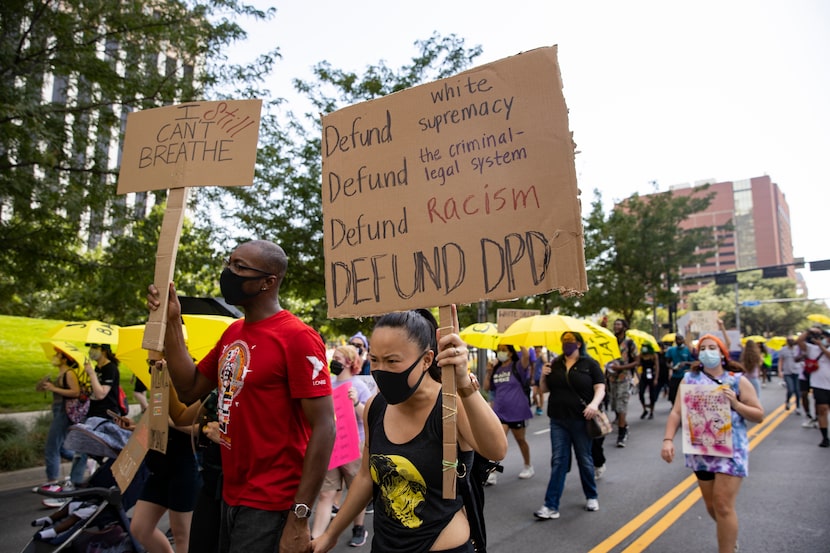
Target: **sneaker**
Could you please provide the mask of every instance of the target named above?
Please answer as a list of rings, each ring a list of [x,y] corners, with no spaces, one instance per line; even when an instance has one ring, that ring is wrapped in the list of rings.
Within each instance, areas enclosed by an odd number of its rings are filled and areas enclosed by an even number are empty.
[[[41,491],[52,492],[60,492],[64,490],[64,487],[60,483],[56,482],[51,482],[53,483],[48,483],[32,488],[32,492],[37,493]]]
[[[540,509],[534,512],[534,516],[539,519],[546,520],[551,519],[555,519],[559,518],[560,514],[557,510],[549,508],[543,505]]]
[[[599,506],[598,499],[594,498],[595,499],[588,499],[586,503],[585,510],[588,511],[592,512],[597,511],[599,510]]]
[[[654,418],[654,414],[653,410],[649,412],[648,419],[650,420]]]
[[[801,415],[800,408],[796,408],[794,411],[794,415],[799,416]]]
[[[68,498],[46,498],[42,500],[42,504],[46,507],[53,508],[60,508],[67,504],[71,500]]]
[[[826,438],[825,438],[820,442],[819,447],[826,448],[830,447],[830,439]]]
[[[494,471],[489,474],[485,485],[487,486],[491,486],[497,484],[498,478],[498,474]]]
[[[336,505],[332,505],[331,512],[331,518],[335,518],[337,514],[339,511],[339,507]]]
[[[646,410],[644,410],[640,417],[641,420],[645,419],[648,415],[648,411]]]
[[[812,428],[813,426],[813,420],[808,414],[808,418],[800,425],[804,428]]]
[[[534,467],[531,465],[526,465],[524,469],[519,473],[518,478],[521,479],[528,479],[534,476],[535,472]]]
[[[365,510],[365,514],[373,514],[374,512],[374,510],[373,501],[370,501]]]
[[[595,480],[602,478],[606,469],[606,465],[601,465],[603,466],[594,467],[594,472]]]
[[[358,525],[354,525],[352,532],[352,537],[349,542],[349,546],[354,547],[362,547],[367,542],[368,532],[364,526]]]
[[[538,416],[539,416],[543,415],[543,411],[541,408],[537,407],[535,411],[535,415]]]

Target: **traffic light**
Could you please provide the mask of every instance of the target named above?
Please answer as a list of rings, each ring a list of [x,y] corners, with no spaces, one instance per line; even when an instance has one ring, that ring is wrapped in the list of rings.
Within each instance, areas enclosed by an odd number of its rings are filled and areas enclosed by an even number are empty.
[[[762,268],[762,278],[779,278],[786,277],[788,272],[788,266],[773,266],[771,267],[766,267]]]

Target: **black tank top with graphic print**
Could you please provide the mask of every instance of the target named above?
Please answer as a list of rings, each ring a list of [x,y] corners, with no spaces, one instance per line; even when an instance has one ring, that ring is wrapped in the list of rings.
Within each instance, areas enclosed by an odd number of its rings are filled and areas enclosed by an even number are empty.
[[[399,553],[426,553],[459,509],[464,503],[461,498],[442,499],[442,423],[441,419],[442,399],[440,394],[420,433],[406,444],[395,444],[388,439],[383,426],[383,418],[388,405],[380,393],[374,397],[369,414],[370,471],[374,486],[373,494],[375,511],[373,521],[374,532],[372,550]]]

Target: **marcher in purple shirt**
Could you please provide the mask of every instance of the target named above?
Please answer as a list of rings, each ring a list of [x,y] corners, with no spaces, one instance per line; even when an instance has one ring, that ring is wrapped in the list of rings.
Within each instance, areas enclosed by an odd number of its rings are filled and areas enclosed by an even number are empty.
[[[511,431],[520,449],[524,462],[524,468],[519,474],[519,478],[524,479],[531,478],[535,472],[531,462],[529,445],[525,437],[527,421],[534,416],[531,410],[529,392],[532,379],[531,371],[535,355],[532,349],[521,347],[521,353],[517,353],[514,347],[509,345],[499,345],[497,350],[497,361],[488,365],[487,372],[484,383],[484,389],[493,395],[492,407],[502,424],[505,433]],[[496,472],[492,472],[488,478],[488,485],[496,484],[497,479]]]

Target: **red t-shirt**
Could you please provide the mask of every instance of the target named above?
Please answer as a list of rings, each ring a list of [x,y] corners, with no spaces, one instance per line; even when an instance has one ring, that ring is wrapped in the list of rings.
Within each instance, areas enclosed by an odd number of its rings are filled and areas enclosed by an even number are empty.
[[[301,409],[300,399],[331,395],[331,385],[326,359],[325,347],[319,334],[288,311],[284,310],[267,319],[253,323],[240,320],[230,325],[211,352],[199,363],[198,370],[218,385],[218,419],[222,434],[223,498],[231,506],[241,505],[266,510],[285,510],[290,508],[300,481],[303,460],[311,432],[311,428]]]

